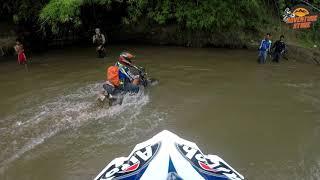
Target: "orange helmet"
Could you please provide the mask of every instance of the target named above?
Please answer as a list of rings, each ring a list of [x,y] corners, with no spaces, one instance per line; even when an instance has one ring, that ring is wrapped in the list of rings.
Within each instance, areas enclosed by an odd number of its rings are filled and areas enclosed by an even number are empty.
[[[131,61],[134,57],[135,56],[130,53],[126,52],[122,52],[119,57],[119,62],[123,64],[130,65],[132,64],[132,61]]]

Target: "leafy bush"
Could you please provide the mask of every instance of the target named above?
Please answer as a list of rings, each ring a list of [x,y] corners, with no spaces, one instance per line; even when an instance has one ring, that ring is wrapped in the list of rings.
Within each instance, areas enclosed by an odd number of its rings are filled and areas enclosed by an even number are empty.
[[[11,16],[14,21],[19,22],[23,21],[38,22],[41,27],[50,27],[53,33],[58,33],[60,29],[68,27],[80,27],[84,16],[82,7],[102,7],[106,6],[111,7],[116,3],[121,5],[126,13],[122,17],[122,23],[135,25],[140,23],[142,19],[146,22],[152,25],[158,24],[163,26],[174,24],[178,25],[182,30],[186,30],[208,32],[224,32],[235,31],[242,32],[251,31],[260,32],[266,28],[271,29],[275,26],[280,26],[275,21],[279,22],[284,9],[292,6],[300,1],[274,0],[236,0],[148,0],[11,0],[0,5],[0,15],[8,17]],[[304,38],[320,40],[319,30],[320,26],[319,20],[311,31],[305,32]],[[320,0],[313,0],[312,3],[316,6],[320,5]],[[48,32],[48,29],[43,30]]]
[[[144,0],[131,0],[128,4],[129,17],[125,17],[125,22],[129,22],[133,23],[138,21],[139,17],[145,15],[153,22],[160,24],[165,24],[171,22],[175,22],[184,27],[194,30],[199,30],[212,31],[231,28],[235,28],[239,29],[244,28],[247,26],[253,26],[262,22],[261,16],[265,11],[260,1],[256,0],[238,0],[240,1],[226,0],[223,1],[219,0],[156,0],[152,1]]]
[[[42,10],[40,14],[40,19],[42,22],[47,24],[51,26],[53,32],[57,32],[59,28],[59,25],[62,25],[66,23],[73,23],[75,27],[81,25],[81,21],[79,17],[80,15],[80,6],[85,2],[82,0],[51,0]]]

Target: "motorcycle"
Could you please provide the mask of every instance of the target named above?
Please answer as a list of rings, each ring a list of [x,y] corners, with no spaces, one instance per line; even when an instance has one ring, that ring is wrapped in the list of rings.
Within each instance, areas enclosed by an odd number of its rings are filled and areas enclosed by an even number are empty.
[[[119,88],[114,87],[112,84],[105,83],[103,86],[103,90],[98,96],[98,103],[103,105],[107,101],[109,105],[109,106],[120,105],[122,104],[123,99],[125,95],[129,93]],[[133,74],[138,75],[139,75],[139,89],[147,88],[154,85],[158,84],[159,81],[157,79],[151,78],[148,75],[145,70],[145,68],[133,65],[131,66]],[[129,94],[133,94],[135,93],[131,93]]]

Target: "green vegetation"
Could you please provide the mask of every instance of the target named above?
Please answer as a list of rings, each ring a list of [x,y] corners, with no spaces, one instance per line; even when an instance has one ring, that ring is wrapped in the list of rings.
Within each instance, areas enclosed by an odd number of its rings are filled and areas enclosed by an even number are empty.
[[[239,29],[247,27],[252,27],[256,24],[262,23],[262,16],[259,15],[259,11],[263,11],[261,1],[251,0],[241,0],[236,3],[232,0],[218,1],[220,0],[197,0],[199,1],[190,0],[186,1],[182,0],[174,0],[176,1],[166,0],[151,1],[145,0],[136,0],[131,3],[128,10],[129,12],[128,22],[136,22],[138,18],[145,15],[152,21],[161,24],[165,24],[171,21],[176,22],[180,25],[195,30],[202,30],[211,31],[216,29],[220,30],[228,28],[235,28]]]
[[[73,23],[75,27],[77,27],[81,25],[81,21],[79,17],[80,15],[80,6],[85,2],[82,0],[51,0],[50,3],[45,6],[41,11],[40,15],[40,19],[41,23],[45,23],[52,27],[53,32],[57,32],[59,28],[59,26],[63,26],[63,24],[69,23]]]
[[[239,29],[256,27],[257,25],[261,25],[268,20],[268,17],[261,15],[267,13],[267,9],[263,1],[255,0],[241,0],[236,3],[232,0],[227,0],[223,1],[217,0],[156,0],[152,1],[148,0],[130,0],[126,1],[114,0],[93,0],[89,1],[83,0],[51,0],[42,10],[40,14],[40,21],[48,24],[54,28],[58,28],[60,24],[68,23],[72,23],[76,26],[81,25],[80,13],[80,7],[85,5],[93,3],[104,6],[110,6],[112,2],[125,3],[128,12],[127,16],[123,17],[123,23],[128,24],[137,23],[142,18],[147,18],[150,23],[156,23],[162,25],[173,23],[176,23],[183,27],[194,30],[198,30],[213,31],[234,28]]]

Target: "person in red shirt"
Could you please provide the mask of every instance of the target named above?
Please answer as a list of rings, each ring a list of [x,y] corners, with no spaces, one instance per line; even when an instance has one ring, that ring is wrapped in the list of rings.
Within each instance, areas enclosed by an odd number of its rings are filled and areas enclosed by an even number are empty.
[[[15,44],[14,48],[18,56],[18,64],[26,64],[27,62],[26,56],[24,52],[24,48],[23,45],[19,39],[16,40],[16,46]]]
[[[18,58],[18,63],[21,64],[26,64],[27,63],[26,58],[26,57],[23,49],[20,53],[19,51]]]
[[[23,45],[19,39],[16,40],[16,46],[15,44],[14,48],[17,54],[18,60],[18,64],[26,65],[25,66],[27,72],[28,70],[27,63],[27,59],[25,53],[24,54],[24,49]]]

